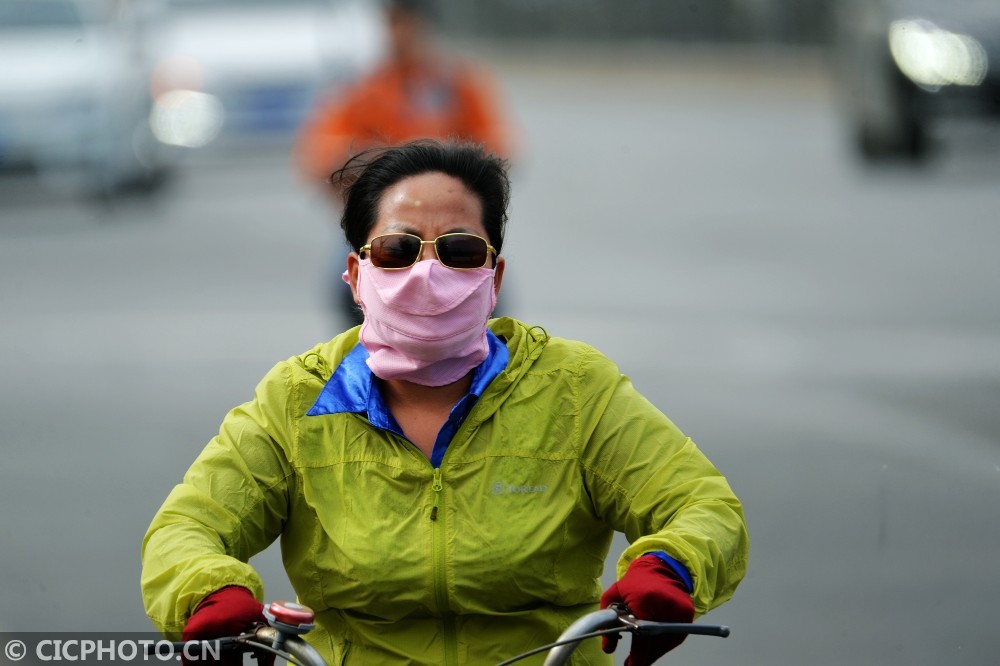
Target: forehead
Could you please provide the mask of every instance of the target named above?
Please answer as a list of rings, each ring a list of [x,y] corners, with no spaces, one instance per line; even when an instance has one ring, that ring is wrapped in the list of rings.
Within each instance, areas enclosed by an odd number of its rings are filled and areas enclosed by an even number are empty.
[[[446,233],[464,231],[486,236],[486,230],[482,222],[482,206],[479,198],[458,179],[439,172],[431,172],[406,178],[386,189],[380,200],[376,221],[369,235],[369,239],[382,233],[403,231],[416,234],[427,239]]]

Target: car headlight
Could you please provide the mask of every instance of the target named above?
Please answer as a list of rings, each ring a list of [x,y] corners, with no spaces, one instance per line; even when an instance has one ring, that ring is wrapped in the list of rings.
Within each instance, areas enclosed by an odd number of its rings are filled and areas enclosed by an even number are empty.
[[[975,86],[983,83],[988,69],[988,61],[985,49],[980,42],[973,37],[944,30],[924,19],[906,19],[891,22],[888,35],[890,52],[901,72],[916,84],[934,90],[950,85]]]
[[[150,117],[150,127],[156,139],[166,144],[194,148],[205,146],[217,137],[223,123],[224,115],[222,103],[213,95],[192,90],[179,89],[165,93],[156,98]]]

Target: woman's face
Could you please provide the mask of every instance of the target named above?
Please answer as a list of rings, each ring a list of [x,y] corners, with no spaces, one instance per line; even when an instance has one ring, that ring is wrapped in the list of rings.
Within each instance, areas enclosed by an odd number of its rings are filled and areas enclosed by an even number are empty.
[[[439,172],[430,172],[406,178],[385,190],[380,201],[376,220],[365,242],[385,233],[410,233],[424,240],[432,240],[443,234],[458,232],[470,233],[489,239],[489,235],[481,221],[482,207],[478,197],[466,188],[460,180]],[[347,257],[347,271],[355,302],[359,302],[357,291],[359,255],[352,251]],[[498,296],[505,264],[504,257],[497,257],[494,278],[494,288]],[[436,259],[433,246],[424,244],[420,260]]]

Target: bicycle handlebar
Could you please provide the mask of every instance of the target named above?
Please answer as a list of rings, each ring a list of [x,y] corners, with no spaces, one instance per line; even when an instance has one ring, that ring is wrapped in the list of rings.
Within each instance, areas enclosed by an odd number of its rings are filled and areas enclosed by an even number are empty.
[[[327,666],[326,662],[317,650],[299,636],[285,636],[281,642],[281,649],[293,658],[295,663],[305,666]],[[281,632],[273,626],[260,626],[254,632],[255,639],[264,645],[271,646],[279,640]],[[255,644],[254,647],[261,649],[268,649]]]
[[[543,666],[564,666],[581,641],[588,638],[617,633],[631,633],[649,636],[670,633],[677,633],[727,637],[731,633],[727,626],[680,623],[664,623],[637,619],[623,606],[614,603],[611,607],[587,614],[572,623],[559,637],[557,641],[534,649],[503,662],[497,666],[507,666],[535,654],[549,651]],[[297,634],[314,625],[300,622],[297,626],[279,622],[277,626],[259,625],[250,632],[236,637],[217,639],[221,644],[265,651],[285,658],[289,663],[301,666],[328,666],[320,653]],[[187,644],[201,642],[192,641],[172,644],[179,648]],[[293,604],[295,611],[305,608]],[[269,616],[268,620],[273,622],[274,618]]]
[[[210,644],[214,646],[214,650],[264,651],[282,657],[291,664],[298,666],[329,666],[319,652],[299,636],[289,636],[272,626],[260,625],[249,632],[236,636],[208,639],[173,642],[169,643],[177,654],[186,655],[191,646]],[[155,650],[163,643],[147,646],[147,655],[155,654]],[[218,652],[213,651],[217,656]]]
[[[497,666],[505,666],[526,657],[548,649],[549,653],[543,666],[564,666],[581,641],[587,638],[608,634],[625,632],[648,636],[670,633],[678,633],[725,637],[729,637],[730,631],[728,627],[719,625],[706,625],[682,623],[664,623],[637,619],[623,606],[614,603],[611,607],[590,613],[582,617],[568,627],[555,643],[520,655]]]
[[[560,636],[557,643],[580,636],[582,641],[582,636],[603,629],[609,629],[620,626],[620,618],[618,612],[610,607],[583,616],[570,625]],[[578,639],[568,643],[557,645],[550,650],[543,666],[557,666],[567,663],[570,656],[580,643]]]

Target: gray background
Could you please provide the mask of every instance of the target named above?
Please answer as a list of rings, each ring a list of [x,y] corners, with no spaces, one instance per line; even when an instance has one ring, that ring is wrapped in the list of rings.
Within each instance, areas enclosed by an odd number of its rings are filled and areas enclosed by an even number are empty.
[[[864,169],[850,157],[824,59],[817,52],[621,46],[573,50],[481,48],[479,55],[493,63],[525,139],[516,167],[503,307],[555,335],[587,340],[617,361],[638,387],[700,444],[745,502],[753,543],[749,573],[733,601],[704,618],[733,627],[730,639],[694,638],[662,662],[693,664],[994,664],[1000,479],[1000,328],[997,134],[982,126],[944,125],[945,149],[927,168]],[[193,158],[174,187],[152,203],[129,199],[106,208],[45,192],[22,180],[0,182],[0,544],[0,630],[147,630],[138,590],[140,539],[155,510],[232,406],[249,398],[254,385],[272,364],[334,334],[344,323],[326,308],[326,285],[337,240],[327,204],[295,179],[283,146],[235,154],[206,151]],[[272,599],[289,594],[274,552],[257,557]]]

